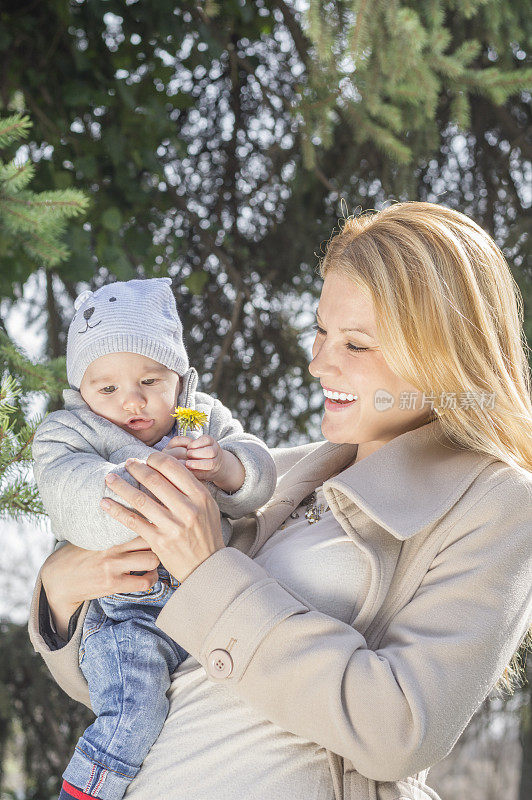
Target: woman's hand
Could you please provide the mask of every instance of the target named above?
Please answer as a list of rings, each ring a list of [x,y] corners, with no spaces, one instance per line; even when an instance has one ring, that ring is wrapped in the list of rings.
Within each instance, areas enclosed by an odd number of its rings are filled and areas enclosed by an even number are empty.
[[[138,537],[133,540],[102,551],[87,550],[68,543],[51,554],[45,561],[41,570],[41,578],[57,631],[62,638],[66,639],[69,619],[79,606],[86,600],[101,597],[115,593],[148,590],[158,578],[157,567],[160,559],[148,548],[144,539]],[[145,571],[145,575],[130,575],[131,571]]]
[[[181,462],[162,452],[154,452],[148,458],[146,464],[135,459],[128,459],[125,465],[131,475],[157,498],[158,502],[111,472],[106,477],[106,483],[117,494],[131,505],[139,514],[108,498],[102,499],[100,505],[106,512],[143,538],[165,568],[181,582],[213,553],[224,547],[219,509],[208,490]]]

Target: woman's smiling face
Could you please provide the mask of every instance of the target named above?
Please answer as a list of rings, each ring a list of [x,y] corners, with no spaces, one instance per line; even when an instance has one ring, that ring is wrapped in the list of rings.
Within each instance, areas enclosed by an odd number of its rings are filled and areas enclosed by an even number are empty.
[[[325,411],[322,423],[322,434],[330,442],[359,444],[356,461],[370,454],[395,437],[426,423],[432,414],[429,403],[422,406],[422,393],[393,372],[384,359],[377,340],[375,314],[372,301],[351,279],[332,269],[325,277],[317,312],[316,336],[312,348],[312,360],[309,366],[310,373],[320,380],[323,390],[354,395],[357,399],[340,404],[324,396]]]

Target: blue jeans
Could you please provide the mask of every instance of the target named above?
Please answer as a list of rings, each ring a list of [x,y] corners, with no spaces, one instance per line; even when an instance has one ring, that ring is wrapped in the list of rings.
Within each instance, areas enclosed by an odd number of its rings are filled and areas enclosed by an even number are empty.
[[[78,741],[73,755],[63,775],[64,779],[87,794],[105,800],[120,800],[161,730],[168,711],[167,693],[171,674],[189,654],[156,626],[155,621],[160,610],[180,583],[163,568],[159,566],[159,579],[149,591],[113,595],[91,601],[84,624],[79,655],[80,667],[88,683],[92,707],[97,717]]]

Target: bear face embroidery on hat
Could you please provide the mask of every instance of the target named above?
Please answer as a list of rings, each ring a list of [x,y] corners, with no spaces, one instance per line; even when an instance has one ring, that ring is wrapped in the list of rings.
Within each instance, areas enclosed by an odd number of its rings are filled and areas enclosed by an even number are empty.
[[[87,332],[89,328],[93,328],[100,324],[102,320],[100,320],[91,326],[90,324],[90,320],[96,308],[95,306],[91,306],[90,308],[86,309],[83,313],[83,317],[86,322],[87,326],[84,330],[79,331],[80,334]],[[108,302],[114,302],[118,299],[115,297],[110,297]]]
[[[129,352],[144,355],[183,375],[189,366],[183,339],[182,324],[178,314],[170,277],[147,279],[135,279],[125,282],[108,283],[94,292],[87,290],[81,293],[74,303],[75,313],[69,327],[67,342],[67,375],[71,388],[78,389],[86,369],[93,360],[108,353]]]

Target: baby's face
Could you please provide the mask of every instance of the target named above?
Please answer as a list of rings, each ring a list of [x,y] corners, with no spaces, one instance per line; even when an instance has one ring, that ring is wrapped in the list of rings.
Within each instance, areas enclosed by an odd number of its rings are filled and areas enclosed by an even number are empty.
[[[175,421],[171,414],[174,410],[180,390],[180,379],[176,372],[145,356],[133,353],[121,352],[104,355],[93,361],[86,370],[80,386],[80,393],[93,412],[117,425],[148,445],[153,445],[170,432]],[[145,420],[135,425],[134,419]]]

